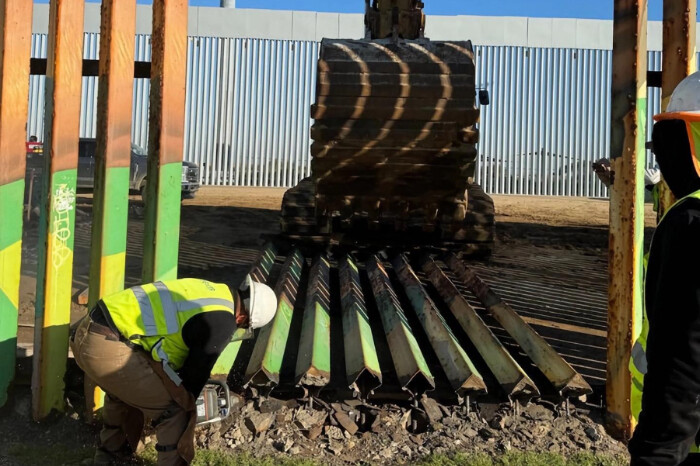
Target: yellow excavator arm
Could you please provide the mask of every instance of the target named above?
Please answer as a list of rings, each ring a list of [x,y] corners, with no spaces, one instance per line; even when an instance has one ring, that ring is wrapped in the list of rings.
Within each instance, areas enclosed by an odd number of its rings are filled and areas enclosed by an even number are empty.
[[[365,0],[366,6],[365,22],[367,39],[401,38],[406,39],[413,39],[424,38],[425,16],[423,12],[424,3],[419,0]]]

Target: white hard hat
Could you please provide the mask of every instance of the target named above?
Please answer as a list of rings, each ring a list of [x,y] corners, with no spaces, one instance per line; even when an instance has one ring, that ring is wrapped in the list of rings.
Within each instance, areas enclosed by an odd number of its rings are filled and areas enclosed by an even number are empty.
[[[700,113],[700,70],[687,77],[678,84],[671,97],[666,112],[670,113],[685,112]]]
[[[244,283],[243,288],[249,290],[248,296],[243,303],[247,310],[249,315],[250,328],[254,329],[263,327],[269,323],[275,316],[277,308],[277,300],[274,291],[267,285],[254,281],[249,274]]]

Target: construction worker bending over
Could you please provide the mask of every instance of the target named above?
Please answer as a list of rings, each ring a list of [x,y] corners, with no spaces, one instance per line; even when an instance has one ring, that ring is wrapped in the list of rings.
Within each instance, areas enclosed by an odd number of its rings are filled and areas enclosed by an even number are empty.
[[[159,465],[187,465],[194,456],[194,430],[196,419],[195,401],[208,379],[216,360],[230,341],[237,327],[252,329],[262,327],[272,320],[276,311],[276,296],[270,288],[247,277],[240,290],[231,290],[228,286],[197,279],[172,280],[134,287],[104,298],[80,321],[71,338],[70,344],[79,367],[106,392],[100,444],[95,456],[95,464],[112,464],[132,454],[141,438],[145,417],[153,422],[156,432]]]
[[[700,260],[700,146],[700,73],[695,73],[680,83],[671,98],[667,112],[657,115],[652,138],[654,152],[664,178],[678,200],[665,214],[657,228],[651,244],[645,286],[645,309],[641,335],[633,346],[630,368],[633,376],[632,413],[639,421],[629,445],[632,466],[659,465],[700,464],[696,455],[687,456],[691,450],[696,451],[696,439],[700,426],[700,276],[696,271]]]

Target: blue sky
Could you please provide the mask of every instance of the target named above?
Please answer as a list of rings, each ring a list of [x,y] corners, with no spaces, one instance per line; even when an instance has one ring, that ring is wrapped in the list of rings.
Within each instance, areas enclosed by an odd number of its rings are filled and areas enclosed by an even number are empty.
[[[559,17],[605,19],[612,19],[613,5],[613,0],[588,0],[584,1],[568,0],[495,0],[483,2],[464,0],[424,0],[427,14],[448,15],[464,14],[471,15],[511,16]],[[365,0],[237,0],[237,6],[241,8],[285,9],[336,12],[363,12]],[[653,20],[660,20],[662,15],[661,8],[662,0],[649,0],[649,17]],[[190,0],[190,5],[203,6],[219,6],[219,0]],[[139,0],[139,3],[152,3],[148,0]],[[47,3],[47,0],[39,0],[40,3]]]

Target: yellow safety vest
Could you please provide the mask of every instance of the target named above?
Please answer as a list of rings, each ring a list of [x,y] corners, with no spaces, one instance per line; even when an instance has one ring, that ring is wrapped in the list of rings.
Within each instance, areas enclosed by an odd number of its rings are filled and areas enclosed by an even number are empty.
[[[125,338],[149,352],[154,360],[162,362],[164,370],[173,381],[179,385],[181,380],[175,371],[181,368],[190,350],[182,339],[182,329],[187,321],[194,316],[204,312],[219,311],[226,311],[236,314],[232,294],[228,286],[198,279],[182,279],[160,282],[134,287],[106,297],[102,300],[116,328]]]
[[[630,400],[632,413],[635,420],[638,421],[641,410],[642,396],[644,384],[644,376],[647,371],[646,349],[649,327],[646,310],[646,300],[643,298],[644,307],[641,333],[633,345],[629,366],[632,377],[632,391]],[[692,198],[700,200],[700,190],[699,190],[679,200],[669,209],[664,214],[659,225],[665,219],[669,212],[686,200]],[[644,290],[646,290],[646,272],[649,254],[646,254],[644,258]],[[694,445],[690,452],[696,453],[700,452],[700,446]]]

